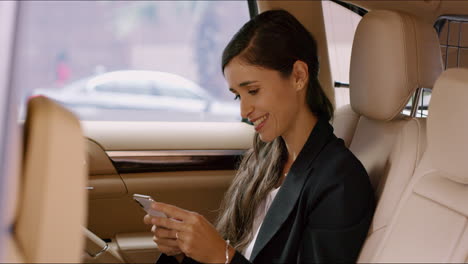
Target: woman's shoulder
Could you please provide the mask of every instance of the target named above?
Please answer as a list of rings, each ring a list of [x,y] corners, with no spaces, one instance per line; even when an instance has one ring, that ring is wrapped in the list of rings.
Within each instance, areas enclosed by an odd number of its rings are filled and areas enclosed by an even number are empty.
[[[344,144],[342,140],[335,137],[334,139],[330,140],[322,150],[319,156],[314,162],[313,168],[308,176],[308,180],[304,188],[303,196],[307,201],[308,212],[324,210],[329,213],[333,210],[333,214],[342,216],[335,220],[326,219],[322,224],[327,227],[345,227],[359,222],[359,220],[373,210],[374,205],[374,192],[368,175],[364,167],[356,157]],[[324,212],[318,215],[326,215]]]
[[[356,165],[362,165],[358,158],[346,147],[343,140],[333,135],[332,139],[329,140],[322,150],[319,156],[319,159],[325,159],[330,161],[330,164],[340,164],[345,165],[343,164]]]
[[[323,177],[322,182],[324,181],[330,184],[342,182],[351,178],[355,180],[361,180],[363,184],[367,184],[369,180],[368,175],[364,167],[357,157],[345,146],[343,140],[334,136],[327,144],[326,144],[313,164],[314,169],[311,172],[317,177]]]

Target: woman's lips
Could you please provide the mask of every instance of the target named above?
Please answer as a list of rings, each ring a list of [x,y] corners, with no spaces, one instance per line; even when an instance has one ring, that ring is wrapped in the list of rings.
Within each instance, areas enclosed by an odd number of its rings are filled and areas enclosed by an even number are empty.
[[[263,127],[264,127],[265,124],[268,119],[269,115],[267,114],[258,119],[254,122],[255,130],[258,131]]]

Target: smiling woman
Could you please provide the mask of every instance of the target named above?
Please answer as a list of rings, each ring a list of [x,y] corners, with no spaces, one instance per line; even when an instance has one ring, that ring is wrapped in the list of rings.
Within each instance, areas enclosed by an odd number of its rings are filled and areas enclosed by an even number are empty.
[[[355,262],[364,241],[374,210],[374,194],[364,167],[334,134],[329,122],[333,115],[333,107],[323,91],[318,80],[318,58],[315,40],[294,16],[283,10],[271,10],[258,15],[241,28],[224,50],[222,61],[223,72],[231,90],[241,102],[241,116],[253,122],[256,131],[253,146],[245,155],[234,179],[224,198],[216,229],[201,215],[159,202],[153,207],[165,213],[170,219],[145,216],[146,223],[155,225],[154,240],[164,254],[159,258],[158,263],[181,261],[188,262],[194,260],[206,263],[236,263]]]
[[[450,69],[442,73],[444,66],[468,66],[468,1],[369,1],[347,0],[319,1],[228,1],[0,1],[0,263],[211,263],[304,263],[345,262],[372,263],[468,263],[468,142],[467,103],[468,69]],[[212,120],[211,113],[226,113],[236,110],[236,122],[192,122]],[[32,96],[34,92],[49,93],[80,115],[80,122],[60,105],[42,96]],[[133,199],[134,193],[155,198],[142,209]],[[165,218],[145,216],[149,206],[164,213]],[[401,114],[410,99],[412,104],[410,116]],[[429,106],[424,89],[433,90]],[[157,114],[148,109],[168,107]],[[204,102],[211,97],[216,103]]]

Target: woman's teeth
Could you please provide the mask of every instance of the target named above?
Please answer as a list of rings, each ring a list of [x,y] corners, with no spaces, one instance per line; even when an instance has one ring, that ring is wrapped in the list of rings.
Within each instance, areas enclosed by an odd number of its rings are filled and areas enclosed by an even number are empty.
[[[254,122],[254,126],[257,126],[267,119],[267,116],[266,115],[260,118]]]

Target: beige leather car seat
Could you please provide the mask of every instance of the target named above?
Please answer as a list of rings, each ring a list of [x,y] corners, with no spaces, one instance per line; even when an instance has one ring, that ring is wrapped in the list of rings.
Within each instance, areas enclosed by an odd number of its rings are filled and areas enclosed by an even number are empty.
[[[29,100],[28,109],[24,130],[24,148],[22,176],[20,182],[19,198],[16,221],[9,241],[7,262],[47,263],[76,263],[80,262],[84,243],[82,229],[85,225],[86,213],[86,192],[87,172],[85,160],[85,143],[80,124],[76,117],[61,106],[46,97],[38,96]]]
[[[468,123],[466,119],[468,112],[466,105],[468,98],[468,69],[450,69],[442,74],[436,83],[432,95],[427,124],[427,148],[408,187],[405,191],[382,241],[376,250],[375,256],[369,262],[379,262],[394,263],[398,262],[441,263],[454,262],[459,263],[468,262],[468,136]]]
[[[392,216],[403,191],[410,179],[425,147],[425,120],[402,115],[401,112],[417,88],[431,88],[442,70],[442,62],[438,38],[433,27],[405,13],[385,10],[375,10],[365,15],[356,29],[351,58],[350,79],[350,105],[337,110],[333,123],[336,135],[344,139],[349,148],[363,164],[367,171],[375,191],[378,204],[366,243],[358,261],[367,262],[381,241],[384,231]]]

